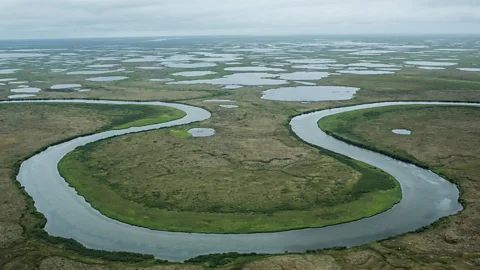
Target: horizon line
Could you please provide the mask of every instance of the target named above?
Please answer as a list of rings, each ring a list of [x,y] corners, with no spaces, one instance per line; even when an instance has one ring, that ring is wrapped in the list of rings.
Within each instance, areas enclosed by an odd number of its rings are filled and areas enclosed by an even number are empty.
[[[469,37],[480,36],[480,33],[399,33],[395,34],[391,33],[362,33],[348,34],[344,33],[334,34],[331,33],[327,34],[244,34],[240,35],[236,34],[223,34],[215,35],[207,34],[185,35],[170,35],[158,36],[154,35],[138,36],[106,36],[66,37],[50,37],[40,38],[36,37],[32,38],[22,38],[0,39],[0,41],[31,41],[54,40],[70,40],[93,39],[122,39],[145,38],[181,38],[216,37],[343,37],[341,36],[350,37],[376,37],[380,36],[389,37],[407,37],[430,36],[446,36]]]

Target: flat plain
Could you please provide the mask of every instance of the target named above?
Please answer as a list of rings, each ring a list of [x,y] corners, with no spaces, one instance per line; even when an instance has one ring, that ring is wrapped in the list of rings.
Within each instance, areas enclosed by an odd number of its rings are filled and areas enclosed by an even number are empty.
[[[370,102],[404,100],[480,101],[480,72],[456,70],[480,65],[477,40],[467,39],[433,42],[417,38],[399,40],[359,40],[358,45],[342,45],[341,40],[293,40],[286,38],[277,40],[228,40],[219,45],[217,40],[205,41],[201,45],[188,39],[160,44],[144,42],[142,52],[133,57],[132,46],[127,40],[122,49],[88,55],[69,43],[35,45],[76,53],[68,56],[52,50],[39,58],[18,58],[0,59],[2,67],[22,70],[0,76],[0,98],[8,99],[19,84],[40,88],[33,98],[77,98],[174,101],[204,107],[213,113],[210,120],[182,127],[124,136],[99,142],[77,150],[64,160],[67,173],[81,173],[85,191],[76,188],[87,197],[88,190],[112,192],[106,203],[115,199],[122,211],[135,204],[139,206],[136,211],[159,209],[177,217],[171,224],[149,223],[140,220],[144,215],[125,217],[124,221],[149,227],[188,231],[219,232],[273,231],[293,228],[319,226],[358,218],[389,208],[398,196],[391,196],[375,209],[339,208],[346,203],[370,205],[349,196],[361,178],[373,169],[303,144],[291,134],[287,124],[291,117],[310,111]],[[95,106],[87,105],[0,104],[0,146],[2,150],[0,176],[3,193],[0,215],[0,266],[5,269],[201,269],[205,267],[227,269],[390,269],[399,268],[430,269],[474,269],[480,266],[480,249],[478,235],[478,168],[478,108],[406,107],[382,109],[337,116],[319,125],[336,136],[419,164],[440,173],[459,186],[465,210],[454,216],[445,218],[428,228],[387,240],[347,249],[318,250],[297,254],[239,256],[235,254],[211,255],[191,260],[185,264],[169,263],[148,257],[107,254],[88,250],[66,241],[46,237],[41,228],[45,222],[35,209],[32,201],[15,181],[16,167],[20,161],[44,147],[69,138],[101,130],[146,124],[182,117],[182,113],[142,107]],[[352,100],[326,100],[322,102],[281,102],[260,99],[263,90],[304,85],[305,81],[316,85],[360,87]],[[327,77],[318,79],[281,80],[280,75],[297,71],[314,72],[325,71],[331,74]],[[264,77],[225,69],[232,66],[243,67],[255,66],[282,69]],[[389,53],[369,53],[365,51],[397,45],[423,44],[429,48],[395,50]],[[195,127],[214,128],[217,133],[213,137],[191,138],[186,131]],[[408,62],[420,60],[439,63],[443,70],[427,70]],[[380,75],[347,74],[352,70],[396,69]],[[94,82],[85,79],[105,76],[128,76],[124,81]],[[189,78],[174,73],[200,70],[215,72],[204,76]],[[397,128],[412,130],[411,136],[396,135],[390,131]],[[214,223],[219,215],[233,215],[228,224]],[[81,84],[81,88],[53,89],[55,84]],[[10,44],[1,44],[3,49],[28,48],[28,44]],[[211,223],[198,222],[203,226],[192,226],[193,216],[209,219]],[[190,68],[192,63],[217,63],[210,67]],[[77,71],[94,70],[105,74],[81,75]],[[457,46],[469,50],[439,51]],[[96,68],[86,67],[93,64],[116,66]],[[442,66],[441,62],[455,62],[454,66]],[[214,48],[208,53],[198,53],[204,48]],[[294,48],[284,45],[285,40],[295,44]],[[194,79],[194,83],[170,84]],[[357,51],[336,51],[339,47]],[[239,105],[229,109],[218,105]],[[305,219],[291,218],[303,214]]]

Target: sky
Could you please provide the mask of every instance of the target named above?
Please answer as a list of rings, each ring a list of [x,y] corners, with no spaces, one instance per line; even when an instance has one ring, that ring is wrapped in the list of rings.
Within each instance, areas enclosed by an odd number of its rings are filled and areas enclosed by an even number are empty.
[[[480,0],[0,0],[0,39],[69,38],[92,37],[168,36],[213,35],[282,35],[309,34],[317,35],[369,34],[412,35],[425,34],[480,34]]]

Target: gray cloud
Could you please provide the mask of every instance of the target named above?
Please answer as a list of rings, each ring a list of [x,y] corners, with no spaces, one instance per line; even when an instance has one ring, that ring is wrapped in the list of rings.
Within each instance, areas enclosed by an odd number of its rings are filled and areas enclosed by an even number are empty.
[[[387,33],[391,34],[448,33],[480,33],[480,1],[475,0],[317,0],[154,0],[0,0],[0,39],[19,38],[86,37],[117,36],[178,35],[239,34],[368,34]]]

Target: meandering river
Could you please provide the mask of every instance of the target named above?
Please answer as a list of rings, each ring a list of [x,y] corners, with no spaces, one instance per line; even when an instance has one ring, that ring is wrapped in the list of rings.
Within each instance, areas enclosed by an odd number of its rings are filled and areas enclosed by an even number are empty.
[[[51,235],[74,239],[90,248],[114,251],[126,251],[149,254],[164,259],[180,261],[203,254],[230,252],[282,253],[285,251],[302,252],[306,250],[342,246],[354,246],[412,231],[432,223],[442,217],[455,214],[463,208],[458,202],[459,192],[454,185],[434,173],[371,151],[347,144],[326,134],[318,128],[317,123],[323,117],[344,112],[368,108],[398,105],[425,105],[480,106],[480,104],[436,102],[388,102],[353,106],[320,111],[295,117],[290,124],[293,131],[304,141],[359,160],[381,169],[394,176],[402,186],[403,200],[391,209],[378,215],[353,222],[321,228],[307,229],[270,233],[240,234],[206,234],[157,231],[125,224],[107,217],[91,207],[89,203],[64,181],[57,169],[57,164],[65,155],[80,146],[106,138],[125,134],[176,126],[205,120],[211,117],[210,113],[203,109],[187,105],[158,102],[138,102],[95,100],[71,100],[6,101],[1,103],[35,102],[40,103],[81,103],[125,105],[130,104],[167,106],[185,111],[187,115],[181,119],[160,124],[109,131],[81,137],[53,146],[23,162],[17,178],[28,193],[34,199],[37,210],[45,215],[47,219],[45,230]]]

